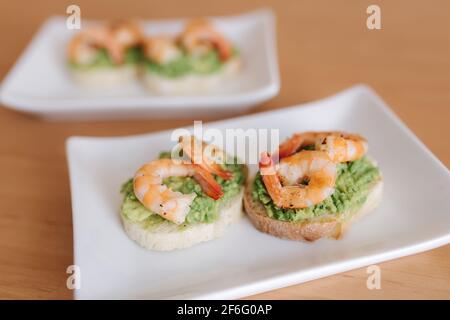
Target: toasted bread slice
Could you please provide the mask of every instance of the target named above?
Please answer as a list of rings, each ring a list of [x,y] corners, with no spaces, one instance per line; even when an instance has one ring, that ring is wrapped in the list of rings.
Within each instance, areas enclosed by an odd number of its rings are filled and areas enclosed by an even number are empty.
[[[151,92],[162,95],[181,94],[188,94],[203,93],[214,89],[220,86],[223,82],[227,78],[236,74],[241,70],[241,59],[237,57],[227,62],[220,71],[212,74],[204,74],[200,75],[196,74],[191,74],[176,78],[168,78],[148,71],[144,69],[142,72],[142,79],[143,83]]]
[[[342,215],[350,217],[344,221],[338,219],[337,215],[330,214],[319,218],[297,222],[283,221],[271,218],[266,213],[266,209],[258,200],[253,198],[252,191],[253,183],[248,184],[244,196],[244,207],[247,214],[254,226],[259,230],[277,237],[294,240],[298,240],[310,242],[317,240],[324,237],[339,239],[344,233],[352,221],[361,216],[373,210],[380,203],[382,196],[383,182],[381,178],[372,184],[366,202],[355,212],[346,212]]]
[[[219,208],[219,218],[215,221],[211,223],[201,223],[189,224],[185,226],[180,226],[168,221],[163,222],[154,226],[147,227],[142,223],[132,221],[120,214],[125,231],[129,238],[133,240],[146,249],[158,251],[169,251],[187,248],[203,242],[209,241],[223,236],[229,226],[239,221],[243,216],[243,198],[245,186],[240,186],[240,193]],[[248,173],[248,168],[245,164],[243,167],[244,180],[247,181]]]
[[[150,228],[145,228],[142,224],[131,221],[127,219],[122,215],[121,216],[125,231],[130,238],[146,249],[160,251],[169,251],[179,249],[187,248],[199,243],[215,239],[222,236],[228,226],[238,221],[243,216],[242,203],[244,188],[242,187],[240,194],[228,202],[227,205],[221,208],[219,214],[219,218],[215,221],[211,223],[198,223],[185,226],[179,226],[167,221]]]
[[[107,87],[119,85],[123,85],[135,81],[137,74],[138,69],[136,65],[122,65],[124,66],[108,67],[103,68],[79,69],[75,68],[71,69],[71,75],[74,81],[79,85],[89,87]]]

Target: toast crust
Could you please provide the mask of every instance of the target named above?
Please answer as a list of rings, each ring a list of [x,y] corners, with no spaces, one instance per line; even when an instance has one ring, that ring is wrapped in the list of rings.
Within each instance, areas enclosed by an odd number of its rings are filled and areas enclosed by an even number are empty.
[[[256,199],[252,196],[253,182],[249,183],[246,188],[244,195],[244,207],[248,217],[254,226],[260,231],[280,238],[310,242],[326,237],[336,239],[341,238],[351,223],[358,218],[368,213],[377,207],[380,202],[382,197],[383,183],[382,179],[377,180],[379,181],[374,182],[370,189],[367,199],[363,206],[355,212],[347,212],[345,213],[353,216],[346,221],[341,221],[331,214],[317,219],[298,222],[291,222],[274,219],[267,216],[265,207]]]

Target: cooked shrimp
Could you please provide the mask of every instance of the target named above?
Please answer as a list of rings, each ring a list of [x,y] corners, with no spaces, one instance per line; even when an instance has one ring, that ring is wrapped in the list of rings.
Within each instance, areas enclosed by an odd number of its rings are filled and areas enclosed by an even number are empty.
[[[146,208],[168,220],[178,224],[183,223],[190,209],[190,205],[196,197],[196,193],[186,194],[172,190],[163,184],[163,179],[174,176],[192,176],[201,186],[203,191],[210,197],[214,199],[219,199],[223,194],[221,187],[210,173],[197,165],[181,164],[176,164],[170,159],[159,159],[146,164],[138,170],[134,177],[134,191],[137,198]]]
[[[129,48],[140,44],[143,38],[142,30],[136,23],[129,21],[118,21],[110,24],[109,28],[112,37],[114,41],[124,48]]]
[[[181,56],[181,50],[178,48],[174,39],[167,37],[153,37],[151,38],[147,38],[144,43],[144,52],[146,57],[154,61],[159,64],[164,64],[169,62]]]
[[[349,134],[340,132],[336,132],[316,141],[316,149],[325,151],[334,162],[341,162],[354,161],[362,157],[367,153],[368,147],[367,140],[359,135],[353,134]]]
[[[290,138],[285,141],[279,146],[278,151],[278,155],[280,159],[287,157],[297,152],[301,149],[307,146],[315,145],[318,139],[323,139],[332,132],[304,132],[302,133],[296,133]]]
[[[231,179],[233,174],[223,169],[220,164],[226,163],[227,157],[224,151],[219,148],[218,147],[199,140],[193,136],[182,136],[179,140],[181,148],[186,155],[190,158],[192,163],[197,164],[203,168],[207,171],[217,175],[226,180]]]
[[[283,208],[305,208],[321,202],[333,194],[337,173],[336,164],[330,160],[327,154],[321,151],[309,151],[305,150],[289,157],[283,158],[280,162],[277,169],[273,160],[267,153],[262,154],[259,164],[263,181],[270,196],[277,206]]]
[[[195,55],[201,55],[208,52],[213,49],[217,50],[222,61],[225,61],[231,57],[232,51],[232,44],[206,20],[202,19],[199,19],[189,22],[181,36],[181,42],[188,52]]]
[[[142,31],[139,26],[135,23],[130,21],[119,21],[111,23],[108,27],[110,35],[109,43],[111,41],[109,52],[112,58],[115,63],[120,64],[124,62],[124,58],[126,50],[133,47],[141,45],[143,37]]]
[[[123,63],[125,50],[140,43],[141,39],[141,34],[139,29],[135,24],[122,22],[120,23],[91,27],[79,33],[73,37],[69,44],[68,51],[68,55],[70,60],[76,63],[83,64],[88,64],[94,61],[97,55],[99,48],[105,48],[114,63],[119,64]]]
[[[109,35],[107,29],[102,26],[98,26],[89,28],[79,33],[72,38],[69,44],[68,49],[68,56],[70,60],[76,63],[83,64],[88,64],[93,61],[96,57],[98,52],[98,48],[103,47],[110,51],[110,50],[115,51],[116,49],[111,46],[109,39]]]
[[[306,146],[313,145],[316,150],[325,151],[333,161],[338,162],[354,161],[362,157],[366,153],[368,148],[367,141],[362,137],[358,135],[334,131],[336,132],[307,132],[295,134],[279,146],[278,155],[280,159],[291,155],[297,152]]]

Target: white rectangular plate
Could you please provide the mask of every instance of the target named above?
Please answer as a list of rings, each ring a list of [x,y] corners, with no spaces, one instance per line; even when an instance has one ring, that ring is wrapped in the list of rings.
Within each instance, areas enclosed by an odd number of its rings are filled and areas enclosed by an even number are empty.
[[[232,79],[227,79],[220,88],[210,93],[185,96],[163,96],[153,95],[137,82],[113,88],[88,88],[77,86],[70,78],[66,64],[66,46],[69,40],[78,30],[67,30],[65,19],[61,17],[50,18],[42,27],[4,81],[0,93],[1,102],[11,108],[53,119],[100,119],[153,117],[192,117],[210,114],[219,115],[234,114],[248,110],[252,106],[261,103],[275,96],[279,91],[279,76],[276,49],[274,14],[268,10],[260,10],[244,15],[228,17],[211,18],[220,30],[235,43],[242,56],[243,66],[241,73]],[[147,34],[174,34],[182,30],[185,19],[153,21],[142,24]],[[93,22],[82,20],[83,25]]]
[[[123,231],[119,216],[119,209],[122,199],[118,189],[143,163],[157,157],[158,153],[173,146],[170,137],[171,131],[126,137],[106,138],[93,138],[73,137],[68,140],[67,147],[71,185],[73,212],[75,264],[81,267],[81,289],[76,291],[76,298],[236,298],[306,281],[371,264],[427,250],[449,243],[450,239],[450,175],[445,166],[423,145],[370,89],[364,86],[356,86],[332,97],[304,105],[207,124],[206,128],[274,128],[279,129],[281,139],[295,132],[307,130],[342,130],[359,133],[368,138],[370,155],[377,160],[384,176],[385,186],[384,197],[380,207],[363,219],[355,223],[342,240],[321,240],[312,244],[283,240],[258,232],[246,218],[230,228],[224,237],[186,250],[165,253],[146,251],[129,239]]]

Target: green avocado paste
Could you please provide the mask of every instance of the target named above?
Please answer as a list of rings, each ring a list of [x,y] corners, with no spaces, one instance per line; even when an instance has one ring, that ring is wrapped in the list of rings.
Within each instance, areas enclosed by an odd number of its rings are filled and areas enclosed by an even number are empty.
[[[345,214],[349,212],[354,212],[364,204],[371,187],[373,183],[381,178],[379,170],[368,158],[364,157],[355,161],[338,164],[338,173],[334,193],[323,201],[315,205],[306,208],[296,209],[281,208],[276,206],[269,195],[263,182],[260,173],[257,174],[253,185],[252,196],[263,204],[269,217],[279,220],[297,222],[323,217],[326,215],[337,215],[345,219]]]
[[[169,177],[162,182],[172,190],[187,194],[196,193],[196,196],[192,203],[184,224],[199,223],[209,223],[213,222],[218,218],[220,208],[240,193],[242,187],[245,182],[245,176],[244,165],[238,164],[236,158],[233,163],[221,165],[225,170],[230,171],[233,175],[231,179],[225,180],[215,175],[215,179],[221,186],[224,194],[220,199],[216,200],[209,197],[202,191],[201,187],[193,177]],[[132,221],[141,223],[145,226],[152,226],[168,220],[167,220],[144,207],[134,194],[133,183],[133,179],[130,179],[122,185],[121,192],[124,197],[121,209],[121,213],[123,217]],[[160,154],[160,158],[166,158],[170,157],[170,153],[164,152]]]

